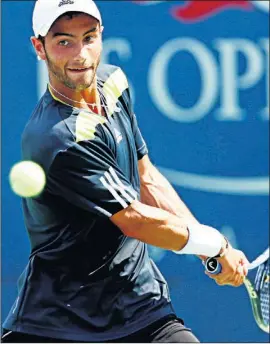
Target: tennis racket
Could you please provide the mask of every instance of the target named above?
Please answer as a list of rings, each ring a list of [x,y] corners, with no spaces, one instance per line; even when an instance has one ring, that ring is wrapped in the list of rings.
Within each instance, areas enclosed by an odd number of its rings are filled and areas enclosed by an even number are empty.
[[[248,270],[253,270],[253,272],[249,274],[249,278],[245,278],[244,283],[248,293],[250,300],[254,317],[258,326],[265,332],[270,333],[269,328],[269,310],[270,306],[269,295],[270,280],[269,267],[269,252],[270,254],[269,248],[249,265]],[[221,272],[222,268],[220,264],[217,259],[213,258],[208,258],[204,263],[206,269],[209,273],[213,274],[217,274]]]

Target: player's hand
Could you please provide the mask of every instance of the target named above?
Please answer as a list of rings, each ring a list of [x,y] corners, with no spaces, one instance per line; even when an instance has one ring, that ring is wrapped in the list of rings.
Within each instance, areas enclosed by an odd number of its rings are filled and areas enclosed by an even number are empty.
[[[243,252],[235,249],[229,246],[228,251],[225,256],[217,259],[221,265],[222,269],[221,273],[214,275],[205,271],[206,274],[211,278],[215,280],[218,285],[230,285],[236,287],[242,285],[246,276],[248,272],[248,266],[249,262]]]

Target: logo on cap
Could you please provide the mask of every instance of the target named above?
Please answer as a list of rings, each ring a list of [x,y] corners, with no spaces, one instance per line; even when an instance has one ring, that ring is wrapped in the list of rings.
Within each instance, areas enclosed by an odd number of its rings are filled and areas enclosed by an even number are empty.
[[[74,1],[70,0],[63,0],[59,3],[58,7],[60,7],[64,5],[73,4],[74,4]]]

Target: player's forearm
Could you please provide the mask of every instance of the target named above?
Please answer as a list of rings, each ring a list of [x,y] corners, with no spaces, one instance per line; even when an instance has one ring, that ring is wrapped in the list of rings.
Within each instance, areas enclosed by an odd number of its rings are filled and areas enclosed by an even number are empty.
[[[133,201],[130,206],[113,215],[111,218],[112,222],[126,235],[137,239],[151,245],[170,250],[177,251],[176,253],[185,254],[203,255],[209,257],[213,257],[220,253],[223,246],[224,237],[214,228],[196,223],[188,224],[186,220],[170,213],[164,210],[146,205],[138,201]]]
[[[188,208],[180,198],[166,178],[152,165],[152,169],[148,169],[147,173],[141,174],[141,199],[142,203],[165,210],[179,217],[188,220],[188,222],[198,222]]]
[[[111,219],[122,231],[126,235],[137,239],[151,245],[170,250],[181,250],[186,244],[189,236],[186,222],[182,219],[161,209],[156,208],[140,203],[142,202],[134,201],[127,210],[122,210],[122,217],[118,214],[114,215]]]

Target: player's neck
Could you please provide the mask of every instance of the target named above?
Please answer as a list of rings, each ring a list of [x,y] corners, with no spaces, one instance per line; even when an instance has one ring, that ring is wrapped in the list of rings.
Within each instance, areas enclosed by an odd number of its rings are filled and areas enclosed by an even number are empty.
[[[50,77],[49,86],[50,84],[50,90],[54,97],[58,99],[62,102],[72,107],[80,108],[84,109],[89,110],[98,114],[103,115],[103,111],[101,107],[99,92],[98,93],[96,79],[94,80],[93,85],[87,89],[79,91],[73,90],[64,85],[54,78]]]

